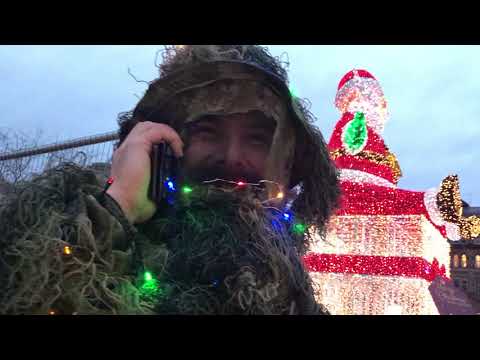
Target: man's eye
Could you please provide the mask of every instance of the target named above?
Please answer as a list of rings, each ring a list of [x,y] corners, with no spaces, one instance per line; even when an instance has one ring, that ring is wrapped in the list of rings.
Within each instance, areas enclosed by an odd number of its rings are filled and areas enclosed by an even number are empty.
[[[252,135],[250,136],[249,137],[249,141],[251,144],[256,145],[269,146],[270,144],[270,138],[264,135]]]
[[[215,129],[211,128],[200,128],[195,132],[200,133],[215,133]]]
[[[204,137],[208,138],[216,136],[216,129],[215,129],[211,127],[197,127],[192,133],[192,135],[197,136]]]

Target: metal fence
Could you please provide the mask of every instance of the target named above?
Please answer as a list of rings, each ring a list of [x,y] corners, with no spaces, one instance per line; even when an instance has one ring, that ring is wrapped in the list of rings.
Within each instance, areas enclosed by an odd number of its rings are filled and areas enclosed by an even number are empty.
[[[63,162],[73,162],[83,167],[87,167],[103,171],[109,167],[114,149],[114,145],[118,137],[117,131],[103,134],[80,138],[52,144],[30,148],[18,149],[12,152],[0,154],[0,181],[4,183],[16,183],[20,181],[28,180],[34,176]]]

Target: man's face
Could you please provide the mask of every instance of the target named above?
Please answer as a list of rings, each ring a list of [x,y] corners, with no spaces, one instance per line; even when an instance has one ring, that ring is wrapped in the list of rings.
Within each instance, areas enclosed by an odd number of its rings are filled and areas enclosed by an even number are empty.
[[[190,178],[201,181],[219,178],[233,181],[256,182],[264,178],[266,163],[275,130],[275,121],[266,117],[260,112],[255,111],[243,114],[234,114],[226,116],[206,116],[187,126],[187,146],[184,151],[185,157],[185,174]]]

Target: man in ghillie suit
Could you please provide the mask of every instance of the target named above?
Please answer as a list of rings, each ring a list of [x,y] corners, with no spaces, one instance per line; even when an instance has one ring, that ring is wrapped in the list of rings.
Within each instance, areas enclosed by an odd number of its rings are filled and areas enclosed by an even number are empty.
[[[338,192],[337,173],[329,158],[323,137],[313,124],[314,119],[301,101],[290,94],[286,72],[279,60],[273,57],[263,47],[232,45],[200,45],[166,48],[158,79],[154,80],[134,110],[119,116],[120,139],[113,157],[111,173],[113,182],[106,192],[92,172],[67,164],[49,171],[18,190],[0,210],[1,243],[0,314],[323,314],[327,311],[314,300],[310,279],[301,261],[311,236],[304,225],[313,226],[321,233],[337,202]],[[174,201],[159,207],[149,199],[152,145],[167,142],[180,163],[176,189]]]

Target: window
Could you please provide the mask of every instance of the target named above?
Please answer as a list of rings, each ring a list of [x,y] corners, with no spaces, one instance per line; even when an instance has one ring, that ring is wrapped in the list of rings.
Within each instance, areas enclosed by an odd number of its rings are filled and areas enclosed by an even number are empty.
[[[459,257],[456,253],[453,257],[453,266],[454,268],[458,268],[459,266]]]
[[[466,292],[467,288],[467,281],[465,280],[462,281],[462,286],[463,290],[465,290]]]
[[[454,280],[454,283],[455,287],[459,287],[459,284],[458,280]]]
[[[480,267],[480,255],[477,254],[475,257],[475,268],[479,269]]]
[[[467,268],[468,264],[468,260],[466,254],[462,254],[461,259],[461,264],[462,268]]]

